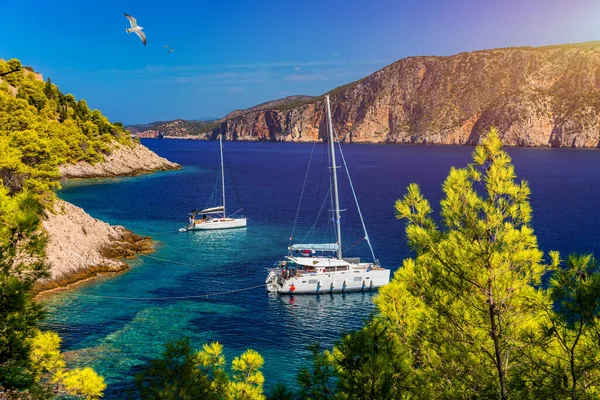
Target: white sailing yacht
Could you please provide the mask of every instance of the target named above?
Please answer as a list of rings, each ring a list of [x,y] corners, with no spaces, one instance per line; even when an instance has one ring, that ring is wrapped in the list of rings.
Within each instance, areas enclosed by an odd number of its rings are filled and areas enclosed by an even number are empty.
[[[335,209],[334,217],[336,232],[336,243],[308,244],[293,244],[288,247],[288,256],[275,264],[274,268],[270,269],[265,282],[268,291],[280,294],[309,294],[332,293],[373,290],[390,282],[390,270],[381,267],[375,257],[373,251],[351,181],[350,183],[364,231],[364,238],[369,245],[374,262],[361,262],[360,258],[343,258],[342,253],[340,217],[340,210],[338,193],[337,170],[335,154],[334,137],[331,115],[329,96],[326,96],[331,168]],[[340,153],[346,167],[345,161],[340,145]]]
[[[188,226],[185,228],[181,228],[180,231],[193,230],[210,230],[236,228],[246,227],[247,223],[247,219],[244,217],[239,218],[227,217],[226,212],[225,180],[223,154],[222,135],[220,135],[219,138],[220,151],[221,169],[222,197],[222,205],[214,207],[207,208],[200,211],[191,213],[188,219]]]

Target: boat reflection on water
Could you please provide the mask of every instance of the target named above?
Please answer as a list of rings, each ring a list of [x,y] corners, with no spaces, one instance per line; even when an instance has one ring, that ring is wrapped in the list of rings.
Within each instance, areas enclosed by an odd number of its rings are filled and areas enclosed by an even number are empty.
[[[292,325],[300,329],[305,330],[304,335],[311,331],[313,336],[310,340],[322,340],[326,338],[338,338],[342,333],[358,329],[364,324],[366,318],[377,309],[373,301],[377,292],[351,292],[349,293],[319,294],[310,296],[302,295],[283,295],[275,293],[268,293],[270,306],[278,309],[278,318],[282,317],[286,325]],[[326,343],[332,340],[325,340]],[[307,325],[310,329],[306,330]]]

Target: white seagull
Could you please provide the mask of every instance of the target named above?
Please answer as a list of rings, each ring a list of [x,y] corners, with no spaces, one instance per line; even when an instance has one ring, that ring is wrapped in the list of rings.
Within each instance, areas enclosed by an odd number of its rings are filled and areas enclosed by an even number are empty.
[[[143,31],[142,32],[143,27],[137,25],[136,19],[125,12],[124,15],[128,18],[130,22],[131,28],[126,28],[126,31],[128,34],[132,32],[136,33],[140,38],[145,46],[146,44],[146,37]]]

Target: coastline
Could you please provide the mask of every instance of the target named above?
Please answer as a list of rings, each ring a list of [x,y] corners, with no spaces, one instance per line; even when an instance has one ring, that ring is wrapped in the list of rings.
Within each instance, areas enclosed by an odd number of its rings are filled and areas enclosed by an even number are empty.
[[[49,266],[50,277],[35,284],[34,291],[36,298],[75,287],[84,282],[88,282],[101,277],[123,273],[130,269],[130,265],[123,260],[135,258],[138,254],[154,253],[153,241],[150,236],[140,236],[120,225],[114,226],[90,216],[83,209],[58,198],[53,207],[45,212],[42,225],[48,236],[46,248],[46,261]],[[148,174],[161,171],[182,169],[180,165],[159,156],[141,144],[136,142],[133,146],[114,145],[113,150],[103,162],[92,164],[85,162],[58,166],[62,179],[70,180],[83,179],[97,179]]]
[[[131,268],[128,265],[119,271],[107,269],[105,270],[100,267],[96,268],[91,268],[85,271],[82,271],[82,275],[75,280],[71,281],[63,281],[61,280],[51,281],[35,284],[33,293],[36,301],[56,293],[73,289],[85,283],[109,276],[115,276],[127,271]]]
[[[74,164],[66,164],[59,166],[59,169],[62,179],[85,179],[115,177],[134,176],[153,173],[158,171],[177,170],[182,168],[179,164],[171,162],[165,158],[159,156],[140,143],[136,142],[130,147],[123,145],[117,146],[113,146],[111,153],[105,157],[105,161],[93,164],[81,161]]]
[[[466,143],[462,144],[445,143],[413,142],[398,142],[366,141],[353,140],[340,142],[345,145],[372,145],[383,146],[387,145],[391,146],[428,147],[463,147],[474,148],[477,144]],[[513,149],[531,149],[554,150],[564,149],[577,150],[600,150],[600,143],[596,146],[570,146],[565,146],[539,145],[517,145],[505,144],[503,147]],[[317,140],[278,140],[250,139],[237,138],[231,142],[246,142],[251,143],[255,142],[268,143],[281,143],[300,144],[327,143],[321,139]],[[167,135],[162,138],[152,137],[140,137],[140,139],[149,140],[180,140],[211,141],[219,139],[208,138],[204,134],[192,135],[188,135],[181,136],[171,136]]]
[[[131,268],[124,260],[133,258],[137,255],[150,253],[154,251],[152,237],[138,235],[120,225],[114,226],[92,217],[81,208],[58,198],[52,210],[47,210],[42,223],[44,229],[48,235],[48,241],[46,247],[46,261],[50,268],[50,277],[36,283],[34,290],[36,296],[58,290],[68,289],[80,283],[108,274],[118,274],[126,271]]]

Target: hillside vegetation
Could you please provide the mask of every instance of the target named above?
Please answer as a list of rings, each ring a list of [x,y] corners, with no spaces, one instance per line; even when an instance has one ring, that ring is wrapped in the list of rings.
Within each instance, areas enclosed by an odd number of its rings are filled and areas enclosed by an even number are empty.
[[[54,190],[59,186],[59,165],[81,161],[98,163],[117,146],[134,145],[121,124],[111,122],[97,110],[90,110],[84,100],[77,101],[72,94],[63,94],[49,79],[44,82],[40,75],[21,65],[20,60],[12,59],[6,62],[0,59],[0,73],[15,71],[0,77],[0,398],[30,398],[48,398],[50,392],[70,394],[92,399],[100,396],[105,386],[102,379],[89,368],[65,372],[64,364],[58,357],[58,337],[43,336],[37,327],[44,314],[42,306],[34,301],[32,290],[37,281],[49,277],[48,266],[45,260],[48,235],[41,226],[42,215],[54,204],[55,196]]]
[[[42,81],[40,75],[21,67],[20,60],[13,59],[6,62],[0,59],[0,73],[22,68],[17,71],[0,78],[0,180],[11,195],[24,191],[30,191],[36,195],[45,197],[52,196],[52,189],[57,188],[59,175],[57,165],[81,161],[95,163],[103,160],[111,151],[111,146],[133,144],[121,123],[112,123],[97,110],[91,110],[83,99],[78,101],[72,94],[64,94],[49,79]]]
[[[0,156],[0,178],[13,194],[25,188],[32,189],[35,181],[43,181],[45,190],[49,188],[47,184],[58,177],[57,165],[82,161],[93,163],[103,160],[105,155],[110,154],[112,145],[117,144],[127,145],[133,143],[121,123],[112,123],[97,110],[91,110],[83,99],[78,101],[72,94],[64,94],[49,79],[42,81],[40,75],[24,68],[0,78]],[[7,72],[21,67],[19,60],[13,59],[6,62],[0,59],[0,72]]]

